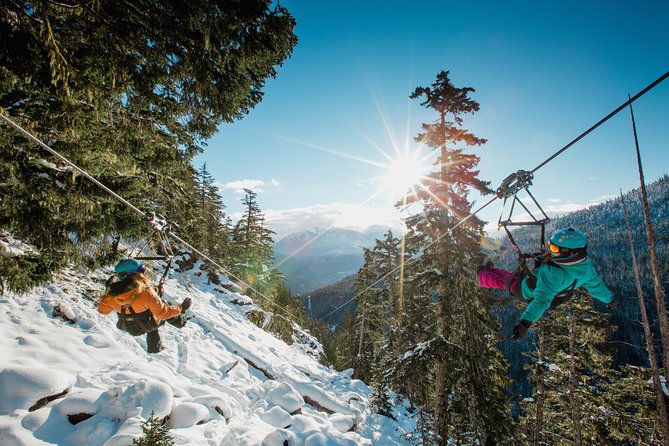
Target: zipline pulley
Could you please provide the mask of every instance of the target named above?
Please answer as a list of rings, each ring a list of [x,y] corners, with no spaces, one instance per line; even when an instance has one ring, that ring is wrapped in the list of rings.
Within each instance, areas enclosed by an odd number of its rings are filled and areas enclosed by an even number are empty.
[[[498,198],[507,198],[515,194],[520,190],[528,188],[532,183],[534,176],[530,171],[519,170],[516,172],[511,174],[505,178],[497,189],[496,194]]]
[[[151,212],[147,212],[145,215],[146,224],[157,234],[160,245],[159,256],[148,256],[134,257],[138,260],[167,260],[167,264],[164,272],[157,286],[159,295],[163,297],[164,291],[164,285],[171,267],[174,255],[167,235],[170,233],[171,227],[164,216]]]
[[[542,258],[546,250],[545,233],[545,225],[550,220],[528,188],[532,185],[533,177],[533,173],[529,171],[520,170],[506,177],[496,191],[497,197],[504,199],[503,203],[502,212],[498,221],[498,228],[503,227],[514,249],[518,255],[518,260],[519,266],[529,272],[525,263],[528,258],[535,259],[535,265],[538,258]],[[540,251],[536,253],[524,253],[520,248],[514,238],[509,228],[511,226],[540,226]],[[513,221],[513,216],[516,209],[516,204],[520,205],[530,219],[523,221]],[[534,205],[535,210],[531,211],[528,206],[517,195],[524,191]],[[509,200],[511,203],[507,217],[503,220],[504,212]]]

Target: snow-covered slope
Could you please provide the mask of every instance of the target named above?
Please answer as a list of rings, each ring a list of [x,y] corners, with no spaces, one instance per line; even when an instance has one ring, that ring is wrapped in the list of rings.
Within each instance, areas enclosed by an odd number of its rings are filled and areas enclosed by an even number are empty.
[[[178,445],[405,445],[404,434],[415,427],[399,405],[395,421],[372,413],[369,407],[370,388],[361,382],[320,365],[303,344],[288,345],[249,322],[245,314],[253,306],[246,297],[202,284],[196,285],[186,275],[175,275],[167,281],[165,298],[176,303],[190,296],[194,302],[189,323],[181,331],[167,324],[159,330],[167,350],[155,355],[146,354],[144,337],[133,337],[116,329],[114,315],[103,316],[97,313],[93,299],[103,289],[104,271],[92,277],[83,272],[67,271],[54,282],[24,295],[6,293],[0,299],[3,310],[0,314],[0,445],[13,446],[25,445],[128,446],[141,434],[141,423],[153,413],[160,418],[169,417],[170,434]],[[250,303],[241,306],[232,301]]]

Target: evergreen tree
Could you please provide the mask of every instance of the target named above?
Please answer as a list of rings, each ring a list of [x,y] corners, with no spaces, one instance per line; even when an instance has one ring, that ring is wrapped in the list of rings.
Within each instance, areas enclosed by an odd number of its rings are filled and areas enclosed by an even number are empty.
[[[613,330],[608,315],[597,311],[593,306],[592,299],[585,293],[577,292],[578,297],[552,311],[550,317],[545,317],[542,323],[546,332],[545,345],[546,356],[541,371],[545,376],[543,381],[544,388],[540,396],[543,400],[541,435],[542,441],[556,445],[591,444],[628,444],[632,441],[636,444],[645,444],[655,435],[652,426],[657,419],[652,406],[652,389],[640,380],[634,369],[628,369],[628,377],[612,367],[614,352],[608,340]],[[527,412],[520,423],[529,438],[533,437],[535,410],[533,398],[522,405]],[[639,397],[645,394],[649,399]],[[644,424],[644,420],[654,420]]]
[[[174,446],[174,439],[169,434],[168,429],[161,420],[157,419],[152,412],[150,418],[143,422],[141,427],[144,435],[142,438],[133,440],[133,446]]]
[[[242,3],[194,1],[185,9],[182,4],[164,0],[153,0],[128,7],[125,2],[83,2],[68,4],[47,0],[31,2],[4,2],[0,12],[0,106],[18,123],[139,208],[167,215],[182,232],[194,227],[192,212],[170,213],[195,200],[194,177],[190,162],[221,123],[240,119],[261,101],[264,82],[290,54],[296,42],[293,17],[280,4],[272,7],[263,0],[250,0]],[[35,255],[3,260],[0,272],[11,288],[22,289],[48,279],[51,273],[71,262],[90,265],[93,260],[110,261],[103,254],[110,250],[109,234],[138,238],[146,231],[136,214],[56,159],[40,150],[9,126],[0,126],[0,229],[35,248]]]
[[[198,199],[194,208],[198,217],[197,226],[191,235],[208,255],[224,263],[228,262],[230,255],[230,221],[223,211],[225,206],[212,177],[204,163],[197,173],[197,187]],[[210,279],[216,281],[221,271],[217,271],[213,266],[207,264],[206,270]]]
[[[395,362],[401,351],[401,341],[403,314],[402,303],[403,277],[401,277],[401,263],[410,260],[406,253],[402,258],[401,241],[393,236],[392,231],[388,229],[383,240],[376,240],[374,248],[364,250],[364,263],[357,275],[356,284],[356,296],[358,331],[358,351],[356,357],[356,376],[369,382],[381,386],[387,385],[389,377],[386,372],[389,366]]]
[[[404,327],[402,331],[402,346],[403,352],[400,358],[390,365],[386,374],[392,377],[393,389],[407,396],[411,402],[423,408],[432,407],[434,403],[433,394],[434,382],[433,358],[427,347],[430,341],[437,338],[436,329],[436,307],[431,279],[424,280],[432,274],[426,271],[413,277],[412,272],[416,265],[411,262],[408,266],[405,287],[407,297],[405,306]]]
[[[437,298],[437,313],[436,336],[431,342],[435,369],[434,410],[434,422],[439,444],[445,445],[451,435],[469,432],[463,441],[475,441],[484,444],[501,444],[512,441],[508,402],[504,393],[507,384],[506,365],[495,346],[497,328],[489,313],[488,294],[474,285],[472,279],[476,265],[481,262],[479,246],[483,223],[475,217],[469,219],[466,225],[452,229],[459,221],[471,213],[468,190],[473,187],[483,193],[490,193],[487,183],[479,179],[475,169],[480,158],[465,152],[467,148],[482,145],[486,141],[462,128],[463,114],[478,112],[479,104],[468,97],[473,88],[455,88],[450,80],[447,72],[441,71],[431,87],[417,87],[410,98],[424,98],[422,105],[436,112],[438,116],[437,122],[422,124],[423,131],[415,139],[440,153],[437,160],[438,168],[408,202],[420,202],[423,207],[422,213],[407,220],[409,231],[406,244],[423,253],[415,266],[419,272],[432,272],[424,276]],[[431,239],[428,244],[419,244]]]
[[[388,330],[392,312],[392,300],[387,290],[379,280],[381,276],[378,272],[379,263],[375,263],[374,251],[366,248],[364,252],[365,263],[358,272],[356,282],[356,293],[355,338],[357,348],[352,359],[354,366],[354,377],[371,384],[379,384],[379,365],[384,362],[388,352],[385,335]]]
[[[264,226],[264,215],[261,211],[256,199],[257,194],[251,190],[245,188],[245,195],[241,202],[245,208],[244,212],[239,220],[234,226],[231,233],[231,246],[235,264],[234,268],[235,275],[252,287],[257,289],[267,286],[271,286],[273,280],[279,279],[280,274],[272,267],[274,260],[272,247],[273,243],[272,234],[275,233]]]

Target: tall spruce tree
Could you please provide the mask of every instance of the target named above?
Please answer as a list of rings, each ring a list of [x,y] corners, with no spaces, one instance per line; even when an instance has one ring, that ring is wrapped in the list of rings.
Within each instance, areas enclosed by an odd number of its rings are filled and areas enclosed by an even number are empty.
[[[433,271],[431,285],[437,298],[437,337],[431,341],[435,369],[434,410],[434,425],[439,438],[438,444],[446,445],[449,437],[468,432],[461,440],[489,444],[502,444],[513,441],[509,407],[504,390],[507,385],[506,365],[495,345],[497,338],[497,327],[489,312],[488,294],[478,288],[472,279],[477,264],[481,262],[479,243],[482,233],[483,222],[476,218],[470,218],[467,224],[452,230],[459,220],[470,214],[469,189],[474,188],[483,193],[490,193],[487,183],[479,179],[476,167],[480,158],[465,151],[469,148],[482,145],[485,140],[462,128],[463,114],[478,112],[479,104],[468,96],[473,88],[457,88],[451,83],[448,71],[441,71],[432,86],[416,88],[411,98],[423,98],[421,104],[437,114],[436,122],[422,124],[423,131],[415,139],[438,151],[437,168],[407,202],[420,202],[423,207],[422,213],[407,221],[410,232],[408,243],[417,251],[423,251],[417,263],[423,272]],[[428,237],[432,239],[428,245],[418,246],[410,244],[423,241]]]
[[[17,122],[140,208],[165,214],[183,231],[195,225],[191,212],[166,213],[196,199],[191,160],[221,123],[243,118],[262,99],[265,80],[276,75],[276,67],[288,58],[296,42],[294,19],[284,7],[261,0],[238,2],[196,0],[187,6],[170,0],[152,0],[140,3],[83,1],[77,2],[42,0],[31,2],[3,2],[0,11],[0,107]],[[134,213],[20,135],[4,124],[0,128],[0,229],[35,248],[33,255],[1,260],[0,273],[12,289],[22,289],[47,279],[52,272],[71,262],[85,263],[100,259],[109,249],[108,234],[137,237],[145,231]]]
[[[358,272],[356,282],[356,298],[357,310],[356,319],[359,327],[358,350],[356,357],[356,376],[369,382],[383,387],[388,384],[387,368],[398,359],[396,352],[400,349],[403,314],[399,303],[401,288],[400,263],[409,260],[406,253],[402,258],[401,241],[393,236],[392,231],[388,229],[383,240],[376,240],[374,248],[364,250],[364,264]]]
[[[233,269],[236,276],[257,291],[264,292],[273,288],[275,281],[282,279],[280,273],[273,267],[274,257],[272,248],[273,242],[272,236],[274,232],[267,228],[264,223],[265,218],[256,200],[257,194],[249,189],[245,189],[245,195],[242,200],[244,211],[238,222],[233,226],[231,234],[231,247],[234,259]]]
[[[212,176],[204,163],[197,172],[197,199],[192,205],[193,213],[197,219],[196,227],[189,234],[191,239],[197,242],[199,249],[204,250],[207,255],[224,263],[228,263],[230,256],[230,219],[224,213],[225,206]],[[206,263],[205,269],[211,281],[218,281],[218,275],[222,272],[217,270],[212,264]]]
[[[364,249],[364,264],[358,272],[355,285],[356,310],[355,319],[355,343],[357,348],[351,361],[354,366],[354,377],[370,384],[379,383],[378,374],[380,364],[384,362],[387,356],[387,347],[385,334],[388,330],[392,312],[392,300],[388,292],[379,281],[380,277],[378,270],[379,266],[375,261],[373,250]]]

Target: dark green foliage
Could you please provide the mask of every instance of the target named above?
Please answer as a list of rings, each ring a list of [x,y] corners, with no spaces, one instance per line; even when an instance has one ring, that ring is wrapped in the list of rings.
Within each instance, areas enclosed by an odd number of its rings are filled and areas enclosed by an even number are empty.
[[[658,422],[653,402],[654,398],[651,387],[648,383],[650,376],[649,371],[628,367],[622,371],[612,368],[615,345],[607,341],[614,328],[610,322],[610,315],[593,309],[592,297],[579,292],[576,299],[555,309],[542,323],[546,333],[545,350],[547,355],[543,359],[544,390],[543,421],[541,430],[544,441],[550,444],[561,445],[573,444],[576,428],[571,417],[575,410],[579,415],[579,428],[583,441],[587,444],[655,444],[650,440],[658,435],[653,429]],[[535,406],[534,399],[523,402],[524,415],[521,419],[521,425],[527,437],[531,439],[535,428]],[[570,340],[571,331],[575,329],[574,377],[571,371]],[[533,363],[539,362],[534,350],[529,351]],[[534,378],[536,367],[530,367]],[[574,393],[570,389],[570,385],[574,385]]]
[[[231,234],[231,254],[235,261],[232,267],[232,272],[237,280],[250,287],[252,291],[258,291],[263,294],[270,289],[274,287],[276,282],[283,279],[279,271],[272,267],[274,260],[272,247],[273,243],[272,236],[274,232],[265,227],[264,216],[256,200],[257,193],[245,188],[245,195],[242,202],[245,207],[244,213],[232,229]]]
[[[133,440],[133,445],[138,446],[174,446],[174,439],[169,435],[167,426],[164,424],[164,420],[161,420],[155,417],[153,412],[149,418],[149,419],[142,423],[142,430],[144,434],[144,437]]]
[[[412,432],[405,434],[405,437],[409,444],[416,446],[425,446],[437,444],[437,438],[435,432],[432,414],[419,408],[415,408],[416,416],[416,429]]]
[[[394,420],[396,419],[393,410],[393,406],[389,392],[388,388],[375,388],[370,397],[370,400],[372,407],[373,412]]]
[[[505,391],[509,384],[506,374],[506,363],[496,346],[498,328],[490,313],[490,294],[476,287],[473,281],[476,265],[481,262],[479,243],[482,233],[483,222],[474,217],[457,229],[451,229],[472,211],[467,195],[470,187],[490,194],[488,183],[479,179],[476,167],[480,158],[466,151],[486,142],[462,128],[463,114],[478,112],[479,104],[468,96],[473,88],[457,88],[451,83],[448,71],[441,71],[431,87],[418,87],[410,97],[423,99],[423,105],[437,114],[437,120],[422,125],[423,131],[415,139],[438,152],[437,168],[408,201],[422,203],[422,212],[408,219],[407,245],[414,252],[421,252],[421,256],[410,265],[409,274],[412,290],[424,302],[428,296],[434,298],[433,312],[436,325],[433,337],[416,346],[430,346],[421,350],[422,357],[431,357],[434,362],[434,389],[429,396],[429,401],[434,401],[434,426],[438,444],[445,444],[448,437],[454,437],[459,443],[506,444],[513,442],[514,430],[509,414],[509,403]]]
[[[230,219],[222,212],[225,208],[211,174],[207,171],[206,162],[199,170],[197,176],[197,202],[191,204],[196,218],[194,227],[189,233],[192,240],[197,241],[198,248],[204,251],[209,257],[215,259],[220,263],[227,264],[231,257],[230,246]],[[218,271],[211,263],[205,262],[205,268],[210,282],[216,283],[222,271]]]
[[[378,386],[387,384],[386,366],[396,361],[396,356],[400,351],[402,325],[401,304],[404,298],[400,274],[400,263],[409,259],[408,255],[401,256],[400,242],[389,229],[383,240],[377,240],[374,249],[364,249],[364,265],[358,272],[355,286],[356,294],[356,329],[354,341],[358,347],[354,357],[355,377]]]
[[[4,2],[0,12],[0,106],[18,123],[142,210],[159,212],[175,223],[179,234],[192,234],[199,223],[192,205],[198,201],[197,174],[189,164],[221,122],[231,122],[244,116],[261,100],[264,83],[289,56],[296,41],[293,17],[281,6],[272,7],[265,1],[194,1],[184,8],[182,3],[168,0],[101,2],[89,0],[72,4],[43,0],[32,2]],[[12,289],[20,290],[48,279],[51,274],[71,262],[86,265],[101,264],[96,249],[106,250],[107,238],[118,235],[132,239],[144,236],[145,230],[137,214],[9,127],[3,124],[0,129],[0,229],[35,248],[34,268],[21,268],[17,259],[3,259],[0,274]]]

